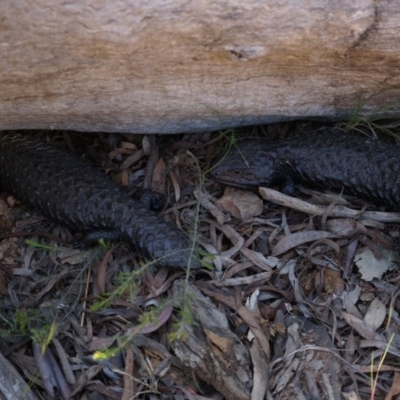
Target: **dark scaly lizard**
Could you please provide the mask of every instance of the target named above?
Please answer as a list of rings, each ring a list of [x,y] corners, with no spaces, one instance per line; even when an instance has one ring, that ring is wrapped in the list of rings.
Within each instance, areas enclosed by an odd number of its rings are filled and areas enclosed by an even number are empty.
[[[121,187],[93,165],[84,161],[74,154],[47,143],[33,139],[21,134],[2,134],[0,138],[0,187],[8,191],[32,209],[40,213],[49,219],[76,232],[84,232],[90,240],[103,237],[110,239],[122,239],[133,245],[149,258],[171,267],[185,268],[189,263],[191,242],[184,233],[173,224],[164,220],[139,202],[129,197]],[[200,267],[198,261],[191,259],[191,269]]]
[[[389,144],[363,136],[356,135],[336,130],[326,130],[297,136],[283,141],[273,142],[267,142],[260,139],[239,143],[237,148],[232,150],[211,172],[211,176],[215,181],[234,187],[255,189],[260,186],[270,186],[277,183],[281,191],[287,194],[292,194],[294,189],[293,182],[300,182],[311,186],[330,189],[349,194],[384,205],[396,210],[400,210],[400,149],[393,144]]]

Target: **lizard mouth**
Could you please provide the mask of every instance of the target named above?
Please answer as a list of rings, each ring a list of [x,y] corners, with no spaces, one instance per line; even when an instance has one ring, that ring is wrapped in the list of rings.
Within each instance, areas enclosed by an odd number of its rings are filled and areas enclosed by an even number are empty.
[[[226,177],[222,178],[217,175],[210,174],[211,178],[216,182],[221,184],[224,185],[241,189],[252,190],[257,190],[259,186],[258,184],[253,184],[248,182],[244,183],[238,182],[233,179],[226,179]]]

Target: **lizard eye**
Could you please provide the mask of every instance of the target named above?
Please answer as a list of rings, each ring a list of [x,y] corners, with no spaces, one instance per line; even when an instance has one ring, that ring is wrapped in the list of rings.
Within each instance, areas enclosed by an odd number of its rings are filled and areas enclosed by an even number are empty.
[[[241,170],[236,170],[238,169],[234,170],[233,169],[233,174],[236,175],[241,175]]]

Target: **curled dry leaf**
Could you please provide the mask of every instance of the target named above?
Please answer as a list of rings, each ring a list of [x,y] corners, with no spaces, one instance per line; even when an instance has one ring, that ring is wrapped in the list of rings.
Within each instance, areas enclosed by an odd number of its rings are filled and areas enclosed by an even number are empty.
[[[171,170],[169,173],[170,178],[174,189],[175,197],[175,201],[178,202],[180,198],[180,192],[181,194],[179,183],[177,178],[174,172]]]
[[[262,281],[266,281],[267,280],[271,277],[272,273],[273,272],[265,272],[258,274],[254,274],[242,277],[224,279],[222,280],[211,280],[210,283],[212,283],[218,286],[226,287],[227,286],[233,286],[250,285],[256,283],[260,284]]]
[[[159,193],[166,194],[165,190],[166,170],[166,164],[163,158],[160,158],[157,163],[154,169],[152,178],[151,187],[152,191],[155,192]]]
[[[326,293],[330,294],[334,294],[338,296],[341,296],[343,292],[344,288],[344,282],[342,278],[340,277],[341,273],[338,271],[334,271],[330,269],[325,269],[324,274],[324,288]]]
[[[328,238],[335,238],[336,236],[330,232],[322,231],[303,231],[301,232],[297,232],[284,237],[277,244],[272,251],[272,255],[277,256],[282,254],[286,252],[291,249],[308,242],[320,240]]]
[[[330,193],[324,193],[318,192],[311,190],[307,191],[310,192],[313,200],[316,204],[321,205],[332,205],[330,204],[339,205],[349,205],[349,202],[341,196],[336,194]]]
[[[250,352],[252,360],[254,376],[253,382],[253,386],[251,394],[251,400],[263,400],[268,387],[268,375],[269,363],[257,340],[253,340],[250,348]]]
[[[128,156],[125,160],[121,165],[121,169],[126,169],[130,167],[144,156],[144,154],[143,150],[138,150],[132,155]]]
[[[383,248],[380,248],[382,256],[379,260],[375,257],[371,249],[370,250],[367,246],[364,250],[355,256],[355,263],[359,270],[362,275],[362,279],[366,281],[370,281],[376,278],[380,279],[384,273],[391,269],[395,268],[395,263],[398,263],[399,257],[397,253]]]
[[[395,399],[400,393],[400,373],[395,371],[392,385],[386,397],[385,396],[385,400]]]
[[[137,150],[137,145],[131,142],[123,141],[121,141],[120,146],[121,148]]]
[[[50,251],[50,255],[55,261],[56,259],[63,264],[67,263],[73,265],[84,263],[93,258],[94,249],[84,250],[62,247],[60,246]]]
[[[385,305],[376,297],[371,303],[364,317],[364,322],[372,329],[376,331],[381,325],[385,319],[387,312]]]
[[[132,155],[136,153],[137,151],[136,149],[132,148],[126,148],[120,147],[116,149],[111,151],[109,154],[109,159],[112,160],[117,157],[117,156],[122,154],[127,155]]]
[[[271,271],[271,268],[273,268],[277,266],[279,261],[275,258],[277,257],[270,256],[266,258],[264,255],[259,252],[254,251],[244,247],[243,246],[240,250],[242,254],[249,258],[252,262],[260,268],[266,271]]]
[[[351,219],[345,218],[339,218],[337,219],[332,219],[327,221],[325,225],[326,230],[336,235],[341,236],[351,236],[357,234],[365,234],[367,230],[364,225],[357,221]]]
[[[356,301],[354,301],[354,297],[352,293],[344,292],[341,297],[343,301],[343,306],[346,311],[359,319],[360,319],[364,318],[356,306]]]

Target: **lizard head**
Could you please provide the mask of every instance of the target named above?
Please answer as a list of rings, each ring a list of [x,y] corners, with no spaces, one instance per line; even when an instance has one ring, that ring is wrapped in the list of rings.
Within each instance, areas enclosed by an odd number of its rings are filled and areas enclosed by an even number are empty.
[[[265,148],[261,140],[252,140],[240,144],[231,151],[219,162],[215,166],[210,173],[211,178],[217,182],[230,186],[248,189],[256,189],[260,186],[270,186],[277,179],[277,172],[275,166],[276,156],[274,150]]]

